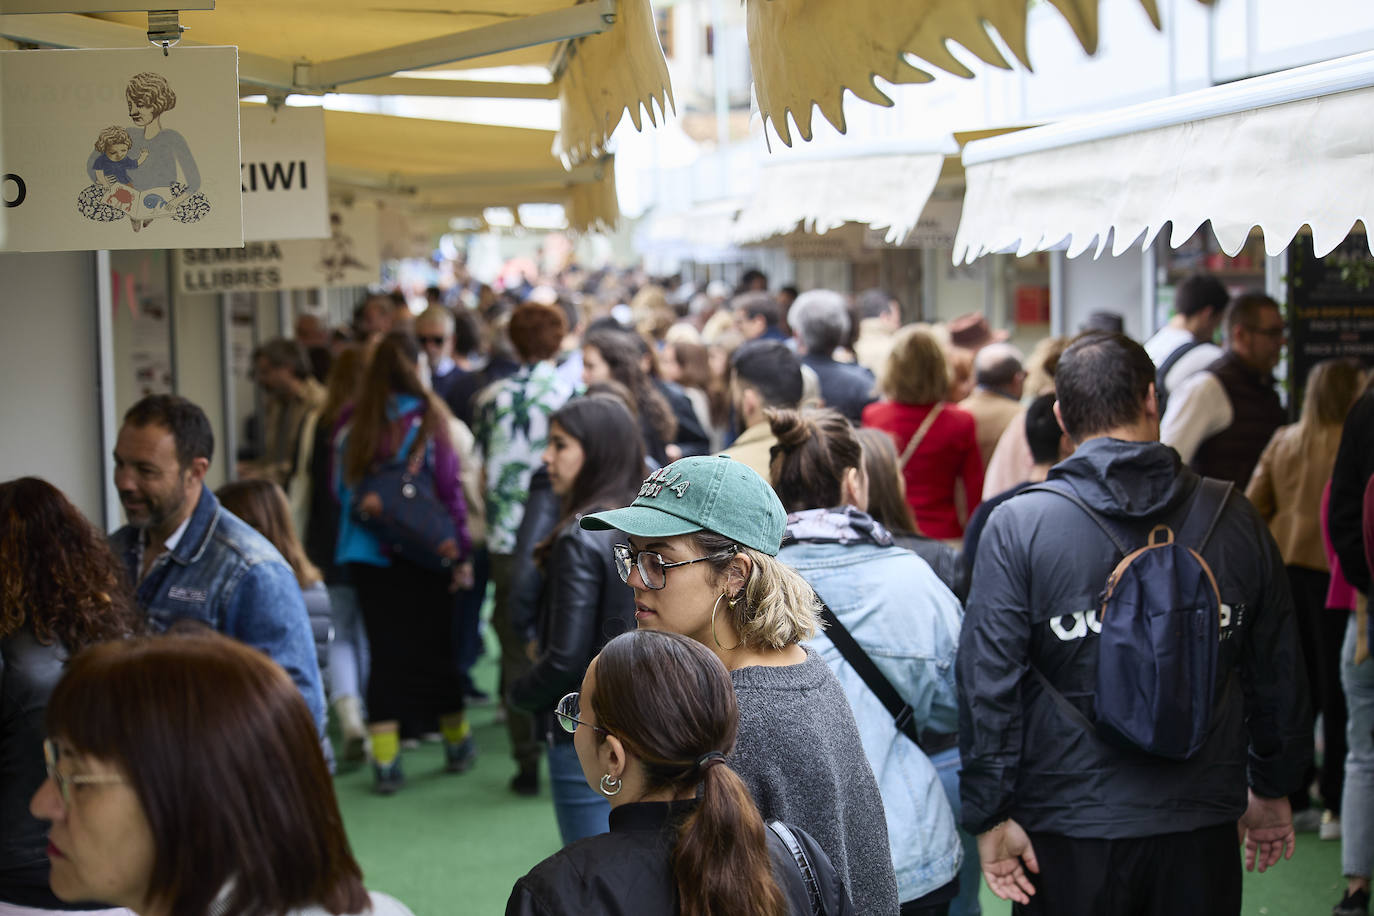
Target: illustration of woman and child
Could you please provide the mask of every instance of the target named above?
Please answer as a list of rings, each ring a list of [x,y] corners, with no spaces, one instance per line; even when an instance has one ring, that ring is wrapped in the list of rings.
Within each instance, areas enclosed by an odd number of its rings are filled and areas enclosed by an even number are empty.
[[[176,106],[176,96],[166,78],[158,73],[146,72],[133,75],[126,88],[126,100],[134,131],[113,125],[100,131],[85,167],[92,183],[77,196],[78,211],[93,221],[110,222],[128,217],[135,233],[146,227],[155,219],[168,216],[181,223],[199,222],[210,210],[209,202],[200,190],[200,174],[187,142],[179,132],[162,127],[161,116]]]

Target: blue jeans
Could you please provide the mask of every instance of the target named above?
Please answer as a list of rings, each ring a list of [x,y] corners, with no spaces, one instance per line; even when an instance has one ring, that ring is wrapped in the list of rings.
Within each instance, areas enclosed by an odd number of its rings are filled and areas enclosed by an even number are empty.
[[[959,874],[960,888],[958,896],[950,902],[948,914],[952,916],[981,916],[979,893],[982,881],[981,868],[976,839],[960,827],[958,833],[964,853],[963,861]],[[961,765],[958,748],[954,747],[938,753],[930,758],[936,769],[957,823],[961,817],[961,805],[959,793],[959,776]]]
[[[573,742],[555,742],[548,746],[548,763],[555,813],[562,841],[566,846],[580,839],[609,832],[609,800],[587,785]]]
[[[1345,785],[1342,799],[1341,818],[1343,875],[1369,878],[1374,857],[1374,738],[1370,735],[1374,726],[1374,657],[1357,666],[1353,663],[1357,626],[1356,615],[1352,613],[1349,618],[1341,654],[1341,679],[1347,702],[1347,752],[1345,760]]]
[[[352,585],[335,584],[328,587],[335,637],[330,647],[331,701],[346,696],[365,697],[369,666],[369,649],[355,590]]]

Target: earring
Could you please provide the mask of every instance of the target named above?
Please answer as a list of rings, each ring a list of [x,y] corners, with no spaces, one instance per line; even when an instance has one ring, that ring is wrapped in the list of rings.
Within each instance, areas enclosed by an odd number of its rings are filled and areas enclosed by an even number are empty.
[[[618,778],[614,778],[608,773],[603,775],[600,781],[600,791],[608,797],[613,797],[619,794],[622,789],[622,781]]]
[[[718,648],[724,651],[732,651],[739,648],[739,643],[734,647],[726,648],[719,640],[716,631],[716,615],[720,601],[726,597],[724,592],[716,600],[713,607],[711,618],[711,631],[713,640]],[[731,599],[728,603],[732,611],[736,606],[739,599]]]

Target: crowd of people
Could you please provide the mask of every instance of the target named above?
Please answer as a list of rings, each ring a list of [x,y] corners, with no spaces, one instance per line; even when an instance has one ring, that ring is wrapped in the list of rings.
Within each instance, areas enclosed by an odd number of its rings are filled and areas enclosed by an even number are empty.
[[[1273,377],[1286,336],[1279,303],[1199,274],[1178,288],[1175,318],[1142,346],[1110,325],[1040,342],[1027,357],[976,313],[938,324],[903,324],[901,303],[884,291],[770,290],[761,272],[699,291],[635,274],[568,270],[546,282],[431,290],[422,310],[397,295],[369,295],[340,328],[311,313],[252,355],[266,406],[253,448],[218,492],[206,486],[215,440],[204,410],[180,396],[150,395],[126,412],[114,451],[114,482],[128,523],[106,539],[50,484],[28,477],[0,485],[0,916],[120,908],[144,916],[408,913],[402,902],[363,889],[328,773],[365,764],[380,795],[404,791],[406,749],[441,743],[444,772],[460,776],[478,761],[467,706],[499,702],[510,741],[510,792],[537,796],[544,765],[562,847],[513,887],[507,913],[865,914],[977,915],[983,882],[1024,914],[1239,914],[1241,867],[1264,870],[1292,853],[1297,830],[1341,840],[1347,888],[1334,916],[1365,916],[1374,851],[1374,682],[1365,612],[1374,530],[1374,391],[1358,363],[1330,359],[1293,383],[1302,409],[1290,426]],[[1197,574],[1186,606],[1130,579],[1131,563],[1178,543],[1166,575]],[[1129,650],[1147,660],[1125,692],[1100,660]],[[499,683],[473,679],[489,625],[499,648]],[[1187,718],[1194,738],[1182,752],[1153,741]],[[1188,653],[1197,676],[1155,677]],[[1313,750],[1313,710],[1321,714],[1322,753]]]

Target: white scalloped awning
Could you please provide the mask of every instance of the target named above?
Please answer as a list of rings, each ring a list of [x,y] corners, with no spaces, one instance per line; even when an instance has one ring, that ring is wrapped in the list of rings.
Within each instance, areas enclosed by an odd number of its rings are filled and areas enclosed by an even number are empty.
[[[963,153],[967,190],[954,255],[955,262],[970,262],[985,253],[1012,250],[1019,254],[1065,246],[1071,258],[1093,248],[1095,257],[1108,247],[1117,256],[1138,242],[1147,247],[1167,222],[1172,224],[1170,244],[1177,248],[1208,220],[1224,253],[1240,251],[1253,226],[1261,227],[1269,255],[1282,251],[1305,224],[1310,226],[1318,257],[1337,247],[1358,219],[1369,227],[1374,209],[1374,53],[1366,53],[1119,110],[968,144]]]
[[[875,151],[867,154],[825,157],[790,155],[761,168],[755,190],[735,224],[731,239],[738,244],[755,243],[799,229],[819,235],[850,222],[886,230],[886,241],[897,244],[914,228],[939,178],[946,157],[959,151],[952,137],[916,152]]]
[[[950,53],[947,43],[956,42],[987,63],[1010,69],[989,33],[995,30],[1022,65],[1030,70],[1026,39],[1028,8],[1027,0],[747,0],[747,24],[756,97],[765,122],[771,122],[784,144],[792,144],[787,115],[791,114],[803,139],[812,139],[812,107],[819,107],[823,116],[843,134],[846,129],[841,100],[846,89],[865,101],[884,106],[894,104],[875,84],[875,76],[891,83],[929,83],[934,77],[911,61],[963,77],[974,75]],[[1098,37],[1098,0],[1049,0],[1071,27],[1088,54],[1096,53]],[[1139,0],[1157,29],[1160,23],[1156,0]]]

